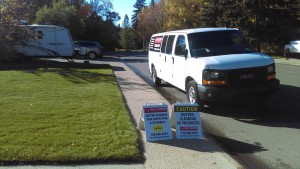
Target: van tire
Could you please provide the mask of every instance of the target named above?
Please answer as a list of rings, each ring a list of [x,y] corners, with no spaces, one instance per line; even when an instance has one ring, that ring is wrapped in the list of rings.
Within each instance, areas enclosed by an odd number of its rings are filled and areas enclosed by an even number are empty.
[[[196,103],[200,106],[199,107],[200,110],[204,108],[204,104],[200,99],[198,94],[197,85],[195,81],[193,80],[192,80],[188,82],[187,87],[186,94],[188,102],[192,103]]]
[[[88,54],[88,58],[91,59],[95,59],[96,57],[96,53],[94,52],[89,52]]]
[[[158,86],[161,84],[161,80],[158,76],[157,78],[157,72],[154,66],[152,68],[152,74],[151,75],[153,83]]]

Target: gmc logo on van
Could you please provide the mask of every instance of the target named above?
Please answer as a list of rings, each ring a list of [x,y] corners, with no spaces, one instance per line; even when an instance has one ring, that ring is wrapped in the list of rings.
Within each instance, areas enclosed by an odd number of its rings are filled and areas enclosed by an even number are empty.
[[[240,75],[240,79],[251,79],[255,78],[255,74],[250,74],[246,75]]]

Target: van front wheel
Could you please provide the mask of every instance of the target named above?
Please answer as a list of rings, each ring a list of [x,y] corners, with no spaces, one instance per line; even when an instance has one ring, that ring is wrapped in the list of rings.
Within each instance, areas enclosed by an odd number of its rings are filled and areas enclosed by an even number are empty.
[[[158,76],[157,78],[157,73],[155,68],[153,65],[152,70],[152,80],[155,85],[159,86],[161,84],[161,80]]]
[[[202,102],[201,101],[198,94],[197,85],[195,81],[193,80],[192,80],[188,82],[187,87],[186,93],[187,97],[187,100],[191,103],[197,103],[199,106],[200,110],[204,108],[204,103]]]

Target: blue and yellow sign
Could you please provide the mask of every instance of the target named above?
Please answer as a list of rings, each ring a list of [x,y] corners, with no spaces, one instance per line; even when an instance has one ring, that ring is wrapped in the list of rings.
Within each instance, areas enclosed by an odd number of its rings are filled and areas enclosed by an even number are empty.
[[[197,104],[183,103],[178,103],[174,104],[174,111],[176,130],[176,138],[179,139],[186,139],[203,138],[200,115],[199,107]]]
[[[169,117],[168,105],[164,104],[147,104],[143,106],[144,120],[146,136],[146,140],[149,141],[165,140],[172,139],[172,134]]]

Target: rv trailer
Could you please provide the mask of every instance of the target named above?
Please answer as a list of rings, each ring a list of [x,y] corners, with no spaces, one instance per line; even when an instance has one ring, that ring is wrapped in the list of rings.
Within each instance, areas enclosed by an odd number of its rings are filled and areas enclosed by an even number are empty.
[[[27,57],[54,57],[71,58],[73,55],[74,51],[74,47],[72,38],[70,33],[68,29],[60,26],[48,25],[39,25],[33,24],[35,25],[23,25],[21,26],[25,26],[34,31],[34,38],[27,39],[26,41],[21,42],[17,42],[15,45],[15,49],[17,53],[18,54]]]

